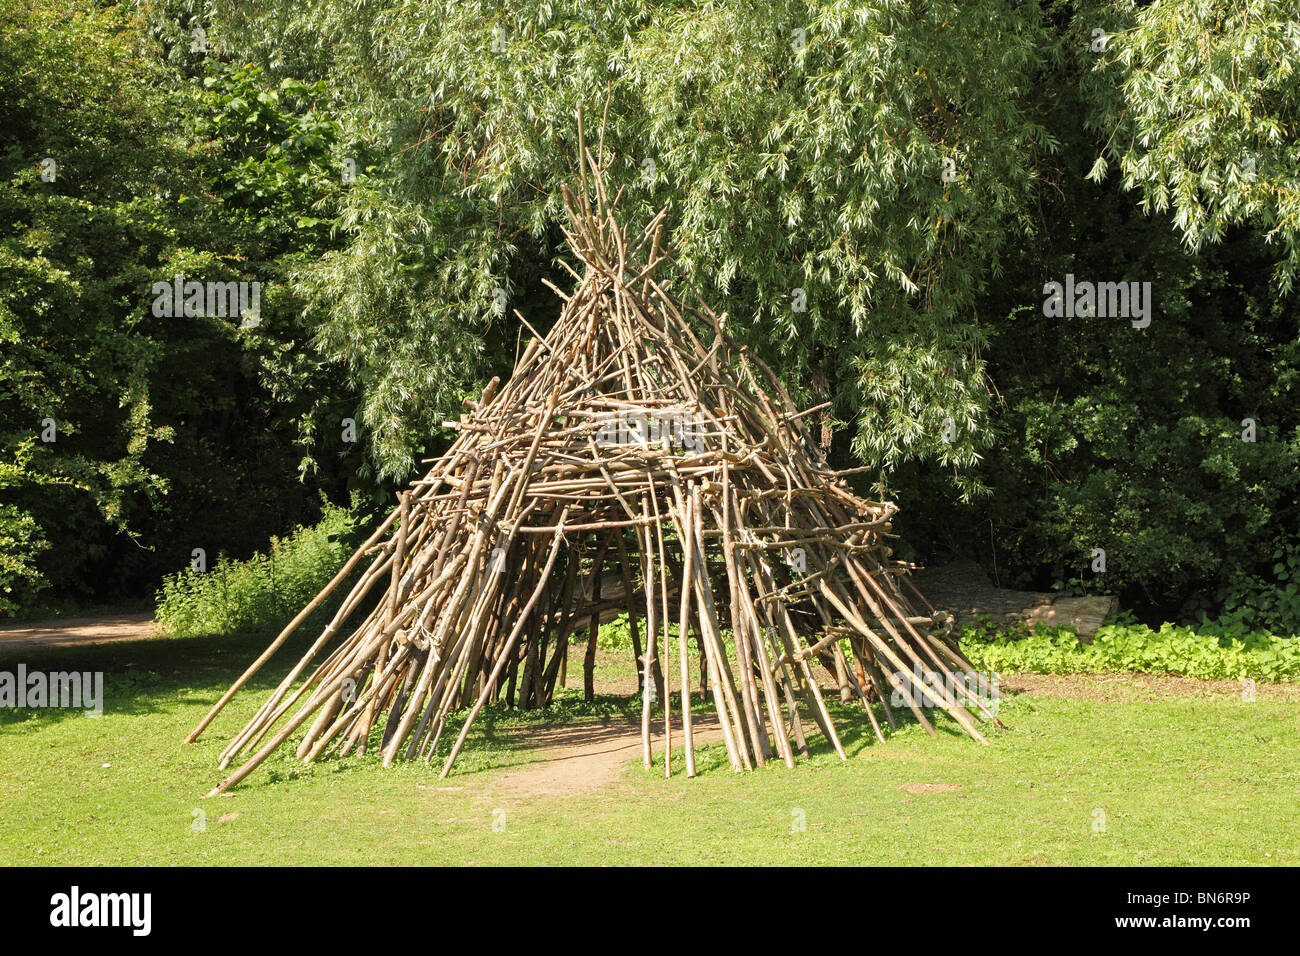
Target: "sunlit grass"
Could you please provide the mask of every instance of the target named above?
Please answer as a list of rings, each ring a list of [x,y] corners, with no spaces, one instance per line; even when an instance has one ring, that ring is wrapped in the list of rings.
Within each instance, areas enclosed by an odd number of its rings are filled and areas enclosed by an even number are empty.
[[[215,756],[282,672],[274,667],[233,702],[198,743],[186,747],[185,735],[266,638],[238,634],[218,639],[162,640],[23,656],[28,668],[105,670],[106,708],[101,719],[64,711],[0,712],[0,862],[8,864],[412,864],[719,863],[1294,864],[1299,862],[1300,716],[1287,701],[1206,695],[1101,701],[1054,697],[1004,699],[999,715],[1008,726],[981,748],[941,717],[934,738],[909,721],[877,743],[861,709],[833,705],[851,758],[844,764],[815,737],[813,754],[790,771],[779,763],[745,775],[731,773],[720,746],[702,751],[695,780],[630,765],[617,785],[568,797],[528,797],[496,785],[505,770],[539,759],[528,747],[528,728],[557,721],[623,719],[640,705],[622,696],[582,703],[580,654],[570,659],[570,693],[551,713],[520,716],[493,710],[479,723],[451,777],[438,780],[438,763],[405,762],[385,771],[373,755],[303,765],[286,747],[226,798],[201,798],[221,776]],[[600,676],[630,676],[630,665],[602,654]]]

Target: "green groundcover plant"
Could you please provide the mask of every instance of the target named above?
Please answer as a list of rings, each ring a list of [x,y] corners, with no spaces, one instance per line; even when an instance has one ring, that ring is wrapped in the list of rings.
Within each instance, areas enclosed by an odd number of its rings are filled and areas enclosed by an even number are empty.
[[[1122,621],[1100,627],[1091,643],[1082,643],[1072,629],[1022,625],[1001,631],[988,621],[965,626],[960,643],[964,653],[977,670],[1060,674],[1126,672],[1170,674],[1202,679],[1249,679],[1278,682],[1300,678],[1300,638],[1248,631],[1221,624],[1207,623],[1195,629],[1165,622],[1158,630],[1137,623]]]
[[[1227,619],[1188,627],[1165,622],[1158,630],[1123,617],[1100,628],[1091,643],[1082,643],[1072,628],[1018,623],[1006,628],[988,619],[964,627],[960,641],[962,652],[978,671],[1021,672],[1056,674],[1133,672],[1176,675],[1209,680],[1251,679],[1275,683],[1300,679],[1300,638],[1247,629]],[[600,627],[598,644],[602,651],[630,651],[632,646],[626,613]],[[574,643],[586,644],[585,633],[574,637]],[[852,654],[847,642],[842,643],[846,655]]]

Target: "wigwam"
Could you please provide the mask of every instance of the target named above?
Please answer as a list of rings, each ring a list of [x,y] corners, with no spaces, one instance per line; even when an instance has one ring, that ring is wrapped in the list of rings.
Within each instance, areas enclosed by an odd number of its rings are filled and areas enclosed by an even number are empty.
[[[903,594],[904,570],[889,558],[891,504],[859,498],[827,463],[800,413],[771,369],[726,334],[726,317],[672,295],[661,241],[663,212],[630,239],[617,221],[596,160],[580,145],[579,193],[564,192],[569,214],[568,243],[583,267],[553,329],[531,340],[506,384],[490,383],[457,424],[458,438],[332,580],[233,685],[189,736],[192,741],[316,606],[363,562],[369,561],[329,624],[221,754],[221,768],[245,759],[211,794],[229,789],[305,726],[296,753],[305,760],[377,746],[385,767],[400,756],[430,760],[450,723],[456,737],[441,767],[446,777],[484,704],[503,698],[522,707],[543,706],[552,699],[575,632],[586,631],[591,649],[599,619],[620,605],[628,611],[642,673],[642,760],[651,767],[652,723],[662,734],[664,757],[682,746],[686,774],[695,774],[689,694],[710,693],[733,770],[805,753],[809,719],[843,759],[844,752],[810,662],[820,658],[846,677],[881,737],[869,700],[879,700],[889,721],[892,690],[932,732],[922,706],[928,694],[977,741],[985,742],[971,715],[994,717],[956,675],[972,668]],[[387,588],[367,616],[329,649],[375,587]],[[600,597],[606,571],[615,572],[620,597]],[[708,686],[692,685],[693,648]]]

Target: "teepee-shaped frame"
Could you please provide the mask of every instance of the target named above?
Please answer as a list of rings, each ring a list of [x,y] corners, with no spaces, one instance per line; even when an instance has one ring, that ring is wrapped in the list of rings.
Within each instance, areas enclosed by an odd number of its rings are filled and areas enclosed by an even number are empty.
[[[580,145],[579,196],[563,190],[570,217],[568,244],[585,267],[558,320],[547,335],[532,338],[504,387],[493,381],[457,424],[459,437],[326,587],[266,649],[191,733],[191,742],[311,612],[366,558],[372,559],[321,634],[221,754],[221,768],[259,745],[210,795],[235,785],[310,720],[296,753],[308,762],[330,751],[364,753],[375,729],[384,766],[400,756],[431,758],[451,716],[470,708],[440,773],[447,776],[480,709],[503,694],[527,707],[550,701],[575,631],[593,633],[603,614],[627,608],[642,666],[642,759],[651,766],[652,722],[662,727],[665,771],[670,773],[673,718],[682,730],[686,773],[695,774],[690,706],[670,708],[674,664],[682,703],[690,695],[689,640],[693,635],[733,770],[807,752],[802,720],[809,717],[842,759],[845,755],[809,661],[819,655],[847,676],[883,740],[868,700],[873,688],[891,723],[888,694],[895,691],[930,732],[924,702],[935,702],[983,743],[969,710],[994,717],[958,675],[972,668],[900,592],[904,570],[888,559],[892,504],[863,500],[829,467],[782,384],[767,366],[726,334],[726,317],[672,296],[663,277],[662,212],[630,241],[618,224],[596,160]],[[381,581],[388,587],[368,615],[295,687],[300,677]],[[622,598],[601,600],[600,583],[609,567],[617,568]]]

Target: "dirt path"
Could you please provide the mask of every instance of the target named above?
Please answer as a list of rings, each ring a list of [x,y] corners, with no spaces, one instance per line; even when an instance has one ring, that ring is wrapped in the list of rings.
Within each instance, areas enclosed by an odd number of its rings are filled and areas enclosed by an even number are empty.
[[[515,731],[523,743],[539,752],[538,761],[494,775],[488,786],[494,792],[515,796],[568,796],[606,787],[617,782],[641,753],[640,725],[636,722],[619,719],[604,723],[542,728],[521,728]],[[696,746],[721,742],[722,734],[716,715],[694,715],[692,722],[693,740]],[[683,745],[679,713],[673,719],[673,748],[678,751]],[[656,753],[663,752],[662,721],[656,721],[657,733],[652,736],[652,746]]]
[[[86,646],[114,642],[146,639],[157,635],[157,630],[150,613],[110,615],[92,618],[61,618],[42,621],[31,621],[0,627],[0,654],[40,648]]]

